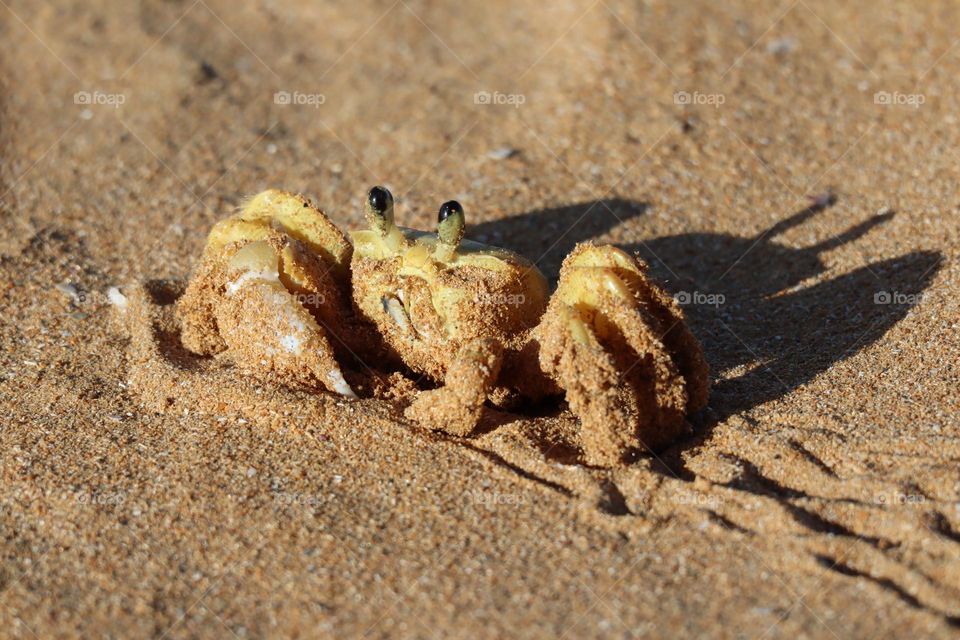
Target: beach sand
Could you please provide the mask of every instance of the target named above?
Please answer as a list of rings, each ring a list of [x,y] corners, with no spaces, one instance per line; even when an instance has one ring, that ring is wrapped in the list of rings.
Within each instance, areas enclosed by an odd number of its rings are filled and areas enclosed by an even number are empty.
[[[143,0],[135,3],[6,0],[0,16],[0,637],[304,637],[441,638],[738,637],[952,637],[960,624],[960,319],[957,95],[960,57],[953,28],[960,10],[951,3],[713,2],[512,2]],[[172,309],[213,225],[250,195],[272,186],[306,194],[344,230],[362,227],[362,196],[380,182],[396,194],[398,223],[432,230],[439,203],[456,197],[467,211],[468,237],[520,251],[555,279],[562,258],[581,240],[608,242],[639,253],[684,308],[714,373],[710,404],[692,419],[693,436],[614,470],[584,466],[574,445],[577,420],[560,404],[486,412],[477,433],[458,439],[416,428],[388,401],[345,399],[251,381],[220,360],[200,361],[180,349]],[[110,302],[111,286],[127,297],[125,310]]]

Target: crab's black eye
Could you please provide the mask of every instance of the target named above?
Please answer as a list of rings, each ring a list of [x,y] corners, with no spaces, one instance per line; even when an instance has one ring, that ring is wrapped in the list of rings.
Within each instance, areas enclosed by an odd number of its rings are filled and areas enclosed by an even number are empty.
[[[381,215],[385,214],[393,201],[393,197],[389,190],[380,186],[375,186],[369,191],[368,198],[369,204],[373,211]]]
[[[452,215],[457,214],[463,215],[463,209],[459,202],[455,201],[447,201],[440,207],[438,215],[438,222],[442,222]]]

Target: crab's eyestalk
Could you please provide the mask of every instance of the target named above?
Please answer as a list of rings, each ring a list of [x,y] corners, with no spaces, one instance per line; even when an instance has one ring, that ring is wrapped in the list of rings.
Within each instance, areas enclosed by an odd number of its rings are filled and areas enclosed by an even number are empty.
[[[379,186],[374,186],[369,190],[365,204],[365,215],[372,229],[379,231],[382,235],[386,235],[389,229],[394,223],[394,203],[392,194],[386,188]]]
[[[372,230],[379,235],[391,250],[397,250],[404,243],[404,236],[394,222],[394,199],[389,190],[381,186],[374,186],[368,193],[364,206],[366,218]]]
[[[465,217],[463,207],[456,201],[448,201],[440,207],[438,215],[438,230],[437,257],[443,260],[448,260],[453,256],[463,237],[465,230]]]

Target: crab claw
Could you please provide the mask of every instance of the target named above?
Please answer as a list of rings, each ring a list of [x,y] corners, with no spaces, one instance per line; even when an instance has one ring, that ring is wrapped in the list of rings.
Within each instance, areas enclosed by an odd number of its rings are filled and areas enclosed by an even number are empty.
[[[243,246],[229,261],[227,271],[229,280],[225,287],[224,303],[215,310],[221,336],[233,354],[233,359],[243,368],[253,369],[258,373],[269,370],[292,381],[311,386],[320,385],[332,392],[349,397],[357,397],[345,380],[326,334],[309,311],[281,281],[279,266],[280,257],[270,243],[258,241]]]
[[[581,244],[564,260],[558,287],[535,334],[540,343],[540,365],[563,388],[572,411],[581,419],[581,444],[588,463],[605,466],[618,464],[631,449],[654,450],[671,442],[689,428],[684,416],[705,406],[708,392],[708,370],[700,345],[686,327],[682,313],[671,297],[647,278],[645,263],[614,247]]]
[[[347,397],[357,397],[342,375],[331,340],[343,345],[346,328],[341,316],[343,291],[352,248],[336,227],[304,198],[272,189],[250,199],[241,212],[216,224],[209,236],[203,259],[177,307],[183,344],[194,353],[211,355],[226,351],[239,368],[255,375],[270,374],[297,384],[323,388]]]

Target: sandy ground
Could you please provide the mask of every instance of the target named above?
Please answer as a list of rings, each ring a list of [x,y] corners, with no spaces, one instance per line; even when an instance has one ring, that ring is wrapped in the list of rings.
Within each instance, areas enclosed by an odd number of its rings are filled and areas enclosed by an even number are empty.
[[[745,637],[950,637],[960,628],[960,372],[957,163],[960,60],[954,3],[876,2],[533,2],[141,0],[137,2],[2,0],[0,17],[0,637]],[[211,225],[248,195],[270,186],[308,193],[343,229],[361,226],[360,198],[376,182],[392,187],[402,224],[431,228],[438,203],[456,197],[466,207],[471,237],[522,251],[552,276],[577,240],[595,239],[639,251],[668,289],[682,298],[715,374],[710,406],[694,419],[695,437],[615,471],[585,467],[563,434],[577,425],[561,406],[534,415],[490,412],[477,435],[455,440],[418,430],[377,400],[355,402],[256,385],[225,368],[198,365],[178,351],[169,306],[193,265]],[[146,282],[133,335],[107,302],[107,288]]]

